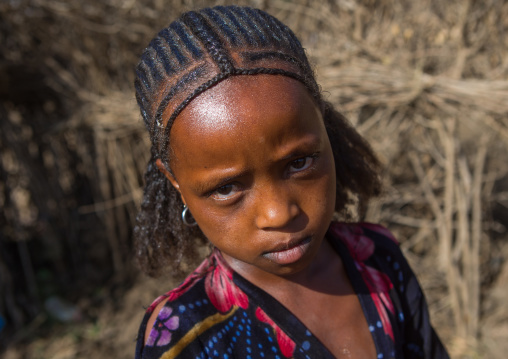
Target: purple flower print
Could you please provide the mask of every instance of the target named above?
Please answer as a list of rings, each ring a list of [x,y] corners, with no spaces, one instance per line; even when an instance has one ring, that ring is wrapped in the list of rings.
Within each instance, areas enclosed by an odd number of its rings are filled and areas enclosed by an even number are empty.
[[[179,316],[171,316],[173,309],[169,307],[164,306],[159,313],[157,318],[151,331],[148,339],[146,345],[151,346],[162,346],[167,344],[171,341],[172,331],[176,330],[179,326]]]

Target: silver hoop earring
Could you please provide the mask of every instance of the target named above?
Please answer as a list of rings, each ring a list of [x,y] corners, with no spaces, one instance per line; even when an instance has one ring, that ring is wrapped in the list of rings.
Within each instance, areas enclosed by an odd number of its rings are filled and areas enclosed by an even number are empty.
[[[188,205],[184,205],[181,216],[182,217],[182,221],[184,224],[185,225],[189,227],[193,227],[197,225],[197,223],[190,212],[188,207],[186,206]],[[190,218],[190,222],[189,220]]]

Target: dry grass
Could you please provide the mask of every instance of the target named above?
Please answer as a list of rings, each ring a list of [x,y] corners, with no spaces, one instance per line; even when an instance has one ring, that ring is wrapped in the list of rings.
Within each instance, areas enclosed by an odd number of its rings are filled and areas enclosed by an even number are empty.
[[[326,97],[344,111],[362,134],[367,137],[385,165],[383,195],[369,206],[367,219],[383,223],[396,233],[426,292],[435,324],[455,358],[504,358],[508,333],[508,314],[505,307],[508,251],[506,228],[508,213],[508,39],[508,5],[505,1],[371,0],[304,1],[261,0],[235,2],[264,8],[297,31],[312,60]],[[142,177],[148,153],[146,140],[131,89],[133,67],[141,50],[157,30],[183,10],[228,1],[90,1],[84,4],[80,1],[27,0],[0,4],[0,43],[4,50],[0,56],[0,79],[2,134],[0,138],[0,205],[4,222],[0,244],[2,250],[25,259],[12,268],[10,260],[0,254],[0,286],[3,294],[0,299],[0,310],[20,328],[33,317],[45,296],[62,292],[56,289],[45,294],[40,273],[44,270],[69,287],[69,279],[83,284],[82,276],[101,276],[92,268],[102,264],[110,281],[121,282],[131,272],[130,231],[141,193]],[[62,269],[70,273],[64,278],[55,273]],[[36,255],[35,248],[47,249]]]

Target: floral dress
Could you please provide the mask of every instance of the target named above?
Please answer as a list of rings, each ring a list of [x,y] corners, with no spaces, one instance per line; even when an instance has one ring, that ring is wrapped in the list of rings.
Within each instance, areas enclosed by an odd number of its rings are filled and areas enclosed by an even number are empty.
[[[139,331],[136,350],[136,359],[167,358],[318,358],[330,358],[334,357],[322,343],[290,312],[274,298],[233,271],[216,249],[179,287],[158,298],[147,310]],[[346,271],[357,294],[374,341],[378,358],[448,358],[446,351],[430,324],[427,306],[420,287],[391,233],[381,226],[367,223],[347,224],[333,222],[330,227],[326,237],[343,260]],[[167,297],[167,301],[161,309],[145,344],[144,337],[147,323],[155,307]]]

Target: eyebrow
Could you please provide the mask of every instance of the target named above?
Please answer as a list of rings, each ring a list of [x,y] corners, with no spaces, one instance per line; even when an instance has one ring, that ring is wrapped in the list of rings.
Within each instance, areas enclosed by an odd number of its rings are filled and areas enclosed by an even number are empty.
[[[310,153],[310,152],[314,153],[319,151],[311,151],[298,149],[298,150],[293,151],[288,154],[285,156],[277,160],[277,162],[291,160],[289,159],[296,158],[303,156],[307,156],[312,153]],[[321,144],[320,140],[316,145],[320,145]]]
[[[193,186],[193,190],[200,195],[205,195],[217,188],[218,188],[234,181],[246,175],[248,171],[245,169],[237,173],[223,178],[220,174],[212,175],[208,178],[197,183]],[[218,171],[223,171],[222,169]]]
[[[309,147],[321,147],[323,142],[321,137],[314,134],[309,133],[303,137],[301,141],[298,141],[294,149],[276,161],[280,161],[287,160],[291,158],[309,154]]]

